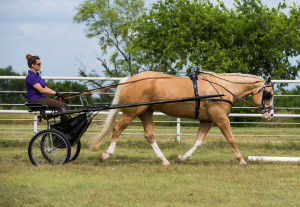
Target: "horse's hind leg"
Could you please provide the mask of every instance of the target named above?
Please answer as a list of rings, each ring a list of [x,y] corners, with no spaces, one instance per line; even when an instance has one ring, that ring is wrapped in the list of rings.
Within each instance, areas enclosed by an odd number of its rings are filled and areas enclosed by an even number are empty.
[[[194,152],[201,146],[204,141],[207,134],[211,128],[212,126],[212,122],[201,122],[198,130],[197,139],[195,145],[187,152],[186,152],[184,156],[179,155],[177,159],[178,162],[182,162],[186,160],[187,158],[191,157]]]
[[[113,155],[116,145],[117,140],[118,138],[121,134],[128,126],[130,124],[134,117],[127,115],[124,112],[123,114],[119,121],[115,126],[113,130],[113,132],[110,145],[107,151],[107,153],[102,153],[100,159],[101,163],[102,162],[107,159],[112,155]]]
[[[142,122],[144,129],[145,137],[151,145],[157,156],[159,158],[163,161],[163,165],[168,166],[166,165],[170,165],[169,161],[166,159],[158,146],[155,140],[154,132],[153,115],[153,111],[150,109],[147,110],[140,115],[138,116]]]

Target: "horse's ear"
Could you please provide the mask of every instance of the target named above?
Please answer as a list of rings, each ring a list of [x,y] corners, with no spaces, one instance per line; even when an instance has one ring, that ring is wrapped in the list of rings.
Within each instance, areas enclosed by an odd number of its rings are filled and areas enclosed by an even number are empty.
[[[271,82],[271,76],[269,75],[267,79],[266,83],[268,86]]]

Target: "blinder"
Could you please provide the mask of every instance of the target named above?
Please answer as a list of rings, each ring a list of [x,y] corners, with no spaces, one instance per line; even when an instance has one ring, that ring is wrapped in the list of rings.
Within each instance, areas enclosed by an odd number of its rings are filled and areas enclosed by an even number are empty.
[[[268,99],[268,100],[272,98],[272,93],[264,90],[263,93],[263,99]]]
[[[272,92],[274,89],[274,87],[272,83],[270,84],[272,85],[267,85],[266,81],[265,84],[261,90],[263,90],[261,105],[260,107],[259,107],[262,113],[265,113],[271,111],[274,107],[274,101],[273,99],[272,106],[265,106],[265,100],[270,100],[273,96]],[[272,87],[272,90],[270,91],[266,91],[265,88],[267,87]]]

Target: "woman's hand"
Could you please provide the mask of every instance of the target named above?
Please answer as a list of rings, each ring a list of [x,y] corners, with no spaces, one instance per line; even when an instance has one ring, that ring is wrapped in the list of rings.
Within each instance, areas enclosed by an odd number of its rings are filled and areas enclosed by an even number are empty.
[[[55,95],[59,98],[65,99],[63,97],[63,94],[59,92],[56,92]]]

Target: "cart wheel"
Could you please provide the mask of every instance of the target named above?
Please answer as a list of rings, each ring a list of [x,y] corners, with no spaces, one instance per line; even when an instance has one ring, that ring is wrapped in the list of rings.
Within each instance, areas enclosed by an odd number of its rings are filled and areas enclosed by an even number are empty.
[[[78,156],[80,152],[81,148],[81,144],[80,140],[76,143],[78,144],[73,144],[73,146],[71,146],[71,155],[69,161],[70,163],[70,161],[74,161]]]
[[[71,146],[68,139],[64,137],[64,134],[60,132],[51,129],[47,129],[40,132],[35,135],[34,136],[31,140],[28,147],[28,153],[30,160],[31,161],[33,165],[42,165],[47,163],[51,163],[60,165],[65,163],[69,161],[70,156],[71,152]]]

